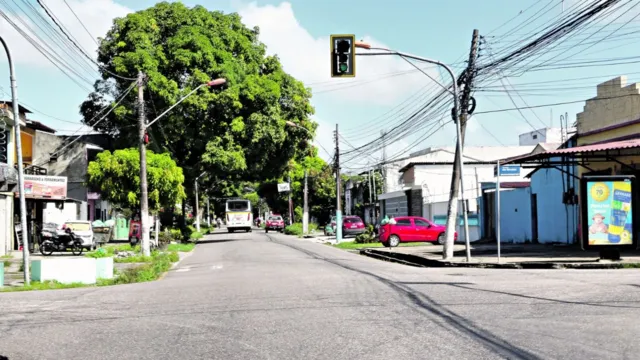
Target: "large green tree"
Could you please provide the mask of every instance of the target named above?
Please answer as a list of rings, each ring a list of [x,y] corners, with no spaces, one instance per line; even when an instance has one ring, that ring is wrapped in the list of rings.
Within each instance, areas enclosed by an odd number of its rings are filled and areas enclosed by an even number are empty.
[[[136,148],[117,150],[113,152],[105,151],[98,154],[95,160],[89,163],[87,174],[87,184],[100,194],[102,199],[106,200],[124,209],[136,209],[140,203],[140,168],[139,153]],[[185,198],[185,193],[183,185],[184,177],[182,170],[167,153],[159,154],[148,151],[147,156],[149,207],[152,211],[158,211],[162,207],[173,208],[179,202]]]
[[[221,89],[204,88],[187,99],[149,129],[150,148],[160,152],[169,151],[184,170],[189,195],[194,179],[203,171],[210,173],[202,186],[215,196],[231,193],[240,181],[259,181],[279,176],[298,151],[308,151],[311,135],[305,130],[287,127],[286,121],[291,121],[313,133],[317,125],[308,118],[314,112],[310,102],[311,93],[303,84],[284,72],[277,56],[266,56],[265,47],[258,39],[259,29],[246,28],[238,14],[226,14],[199,6],[190,8],[180,3],[160,2],[154,6],[117,19],[100,44],[97,54],[103,78],[95,84],[95,90],[81,106],[84,122],[98,131],[114,136],[122,146],[133,146],[137,143],[136,122],[136,90],[124,95],[140,70],[146,75],[144,94],[148,117],[152,119],[199,85],[211,79],[224,78],[228,81]],[[125,96],[116,109],[100,122],[91,121],[104,107]]]

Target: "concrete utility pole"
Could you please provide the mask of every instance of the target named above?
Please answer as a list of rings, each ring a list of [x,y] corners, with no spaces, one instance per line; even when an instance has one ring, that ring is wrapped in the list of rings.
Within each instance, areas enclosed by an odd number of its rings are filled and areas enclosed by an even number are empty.
[[[288,182],[289,186],[288,199],[289,219],[289,225],[292,225],[293,223],[293,208],[291,192],[292,192],[291,185],[291,179],[290,172],[289,170]]]
[[[494,198],[496,203],[495,205],[496,211],[496,230],[495,230],[497,246],[497,254],[498,264],[501,260],[501,234],[500,227],[501,229],[501,224],[500,211],[501,213],[500,200],[501,185],[500,176],[500,171],[501,169],[500,160],[497,160],[496,177],[496,190]]]
[[[198,184],[198,180],[197,178],[194,182],[195,188],[195,211],[196,231],[200,233],[200,220],[199,203]]]
[[[446,239],[443,252],[443,259],[449,259],[453,258],[454,236],[458,221],[458,199],[462,204],[462,209],[464,220],[464,226],[467,261],[470,261],[470,250],[468,224],[467,218],[468,212],[464,191],[463,162],[463,150],[465,133],[472,87],[475,74],[475,61],[477,57],[479,34],[477,28],[473,34],[468,64],[464,78],[464,88],[461,101],[460,112],[460,118],[456,119],[459,123],[457,127],[458,134],[450,192],[446,225]]]
[[[385,193],[387,192],[387,188],[386,181],[387,177],[386,170],[386,139],[385,141],[386,136],[386,132],[383,130],[381,131],[382,147],[382,159],[381,170],[381,174],[383,181],[382,188],[382,192]]]
[[[376,171],[372,170],[373,178],[372,177],[373,191],[373,197],[374,205],[373,203],[374,222],[374,226],[377,219],[377,210],[376,212],[377,206],[377,193],[376,189],[375,172]]]
[[[373,215],[372,209],[373,203],[372,184],[372,180],[371,178],[372,174],[372,170],[369,170],[369,174],[368,178],[369,182],[369,205],[370,203],[369,212],[369,220],[371,224],[373,221]]]
[[[210,201],[208,195],[207,198],[207,224],[209,228],[211,225],[210,208]]]
[[[24,184],[24,169],[22,151],[18,96],[17,95],[17,84],[14,65],[10,50],[4,39],[0,36],[0,41],[6,52],[10,73],[10,81],[12,100],[12,104],[14,128],[14,137],[15,141],[18,170],[19,202],[20,216],[21,226],[23,253],[24,285],[26,286],[30,285],[30,274],[29,245],[27,223],[27,214],[25,193]],[[11,164],[14,158],[10,157],[7,160],[7,164]],[[6,145],[11,145],[9,141]],[[8,151],[9,155],[12,152]]]
[[[339,139],[338,124],[336,124],[335,137],[335,142],[336,146],[335,153],[336,153],[335,158],[336,185],[336,242],[339,243],[342,239],[342,224],[341,201],[341,186],[340,167],[339,144]]]
[[[309,221],[308,204],[308,175],[307,170],[305,170],[304,174],[304,178],[303,209],[303,234],[308,234],[309,229],[308,228]]]
[[[141,246],[143,255],[150,256],[148,216],[148,194],[147,173],[146,144],[145,140],[146,130],[146,121],[144,101],[144,75],[141,70],[138,75],[138,111],[139,133],[140,168],[140,185],[141,193],[140,204],[141,230],[142,234],[141,239]]]

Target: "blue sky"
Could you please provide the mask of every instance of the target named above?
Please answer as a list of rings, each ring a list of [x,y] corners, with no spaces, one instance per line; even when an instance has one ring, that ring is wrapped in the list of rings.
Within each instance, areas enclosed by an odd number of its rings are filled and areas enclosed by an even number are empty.
[[[394,126],[403,119],[403,114],[427,99],[420,89],[435,84],[429,79],[398,58],[382,57],[358,57],[357,79],[330,79],[328,75],[328,35],[334,33],[352,33],[372,43],[457,65],[461,69],[461,60],[466,60],[473,29],[478,28],[488,41],[481,53],[487,58],[487,49],[496,50],[510,40],[517,40],[519,33],[527,33],[543,22],[562,15],[561,0],[534,1],[492,0],[479,1],[401,0],[391,2],[379,0],[321,1],[300,0],[251,2],[223,0],[200,2],[209,9],[240,13],[249,26],[259,25],[262,31],[261,40],[266,43],[270,51],[279,55],[285,69],[311,87],[314,93],[315,119],[320,125],[317,142],[332,151],[332,132],[338,122],[346,140],[343,148],[361,145],[377,137],[381,130]],[[79,126],[78,107],[88,94],[54,67],[1,20],[0,27],[16,56],[19,97],[26,105],[46,114],[35,112],[32,117],[66,133],[75,132]],[[530,110],[473,116],[468,129],[467,144],[478,145],[517,145],[518,134],[553,123],[557,127],[559,114],[567,112],[572,122],[583,103]],[[583,68],[536,72],[509,79],[505,86],[526,82],[604,76],[575,82],[576,88],[546,94],[521,91],[513,99],[518,106],[542,104],[584,99],[594,96],[596,84],[608,79],[603,75],[632,73],[634,68],[632,64],[597,68]],[[67,0],[94,36],[101,36],[107,30],[112,18],[153,5],[156,1],[138,0]],[[454,127],[447,126],[427,138],[424,129],[417,129],[411,136],[389,145],[388,153],[417,150],[436,145],[453,146]],[[89,52],[94,52],[95,45],[61,0],[43,0]],[[503,93],[476,94],[478,102],[477,112],[501,108],[512,108],[515,104]],[[528,28],[511,33],[504,33],[532,13],[518,14],[534,3],[549,4],[548,11]],[[636,47],[632,44],[609,51],[597,51],[598,47],[588,50],[595,53],[576,54],[575,59],[633,56]],[[0,82],[3,97],[8,99],[9,80],[6,62],[2,56],[0,73],[7,74]],[[351,163],[355,168],[379,159],[379,152]],[[515,21],[491,33],[497,26],[514,17]],[[427,72],[438,79],[440,72],[434,68],[427,68]],[[639,80],[639,75],[629,75],[630,80]],[[571,55],[571,48],[558,52]],[[567,0],[568,7],[578,0]],[[199,2],[184,1],[191,6]]]

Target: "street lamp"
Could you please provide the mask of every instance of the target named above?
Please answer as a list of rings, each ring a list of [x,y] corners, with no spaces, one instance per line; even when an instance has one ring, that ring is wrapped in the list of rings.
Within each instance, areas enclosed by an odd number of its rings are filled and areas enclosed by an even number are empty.
[[[0,36],[0,41],[6,52],[10,73],[10,82],[12,98],[12,104],[14,128],[14,134],[18,167],[19,204],[20,212],[23,253],[24,285],[26,286],[30,285],[29,248],[26,209],[26,202],[24,184],[24,169],[22,153],[20,125],[18,97],[17,96],[17,88],[14,65],[12,59],[11,53],[4,39]],[[7,164],[14,160],[10,157],[7,157]]]
[[[453,90],[455,123],[457,132],[458,162],[458,171],[460,175],[460,198],[464,210],[465,205],[464,194],[463,157],[463,148],[459,112],[459,91],[456,77],[451,68],[445,64],[439,61],[400,52],[384,48],[373,47],[369,44],[361,41],[356,41],[354,47],[369,50],[373,50],[384,51],[380,53],[358,54],[359,55],[396,55],[406,59],[412,59],[441,66],[448,72],[451,77]],[[443,252],[444,258],[449,258],[453,257],[453,253],[454,237],[457,220],[451,221],[448,219],[445,232],[446,240]],[[463,211],[463,215],[465,232],[465,240],[467,261],[470,261],[470,245],[468,225],[467,211]],[[451,210],[457,208],[457,199],[450,197],[448,207],[451,213],[456,212]],[[439,83],[438,84],[449,91],[446,87]]]
[[[220,78],[203,83],[187,94],[180,99],[174,104],[150,122],[146,124],[144,122],[144,114],[142,86],[143,74],[139,73],[139,97],[141,109],[140,110],[139,132],[140,150],[140,176],[141,198],[141,218],[142,240],[142,251],[145,256],[150,256],[149,237],[147,221],[148,221],[148,197],[146,159],[146,144],[144,139],[146,134],[146,130],[170,111],[182,102],[201,88],[206,86],[209,87],[218,86],[226,83],[226,79]],[[196,225],[199,227],[199,223]]]
[[[308,202],[308,190],[307,171],[305,168],[304,175],[304,181],[303,204],[303,234],[308,234],[309,223]],[[294,127],[305,130],[307,132],[312,136],[314,135],[306,128],[302,127],[297,124],[290,121],[285,121],[288,126]],[[291,189],[289,193],[291,195]]]

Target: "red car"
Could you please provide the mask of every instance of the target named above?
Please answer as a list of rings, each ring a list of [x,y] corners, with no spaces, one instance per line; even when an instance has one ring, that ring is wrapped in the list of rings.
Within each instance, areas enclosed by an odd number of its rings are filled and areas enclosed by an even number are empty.
[[[272,215],[267,218],[265,225],[265,232],[269,232],[269,230],[283,231],[285,226],[282,216],[278,215]]]
[[[436,242],[444,245],[446,226],[438,225],[428,220],[421,217],[409,216],[404,217],[398,217],[394,218],[396,224],[386,224],[380,226],[379,235],[379,239],[385,247],[396,247],[402,242]],[[457,231],[454,235],[454,241],[457,240]]]
[[[343,236],[352,235],[358,235],[364,233],[366,230],[365,225],[361,218],[357,216],[346,216],[342,219],[343,225]]]

